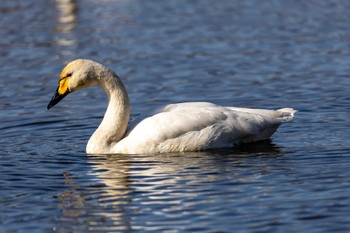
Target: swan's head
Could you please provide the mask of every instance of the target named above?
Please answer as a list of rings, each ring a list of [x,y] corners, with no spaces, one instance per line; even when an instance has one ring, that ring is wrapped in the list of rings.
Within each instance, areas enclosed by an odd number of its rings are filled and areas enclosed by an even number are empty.
[[[91,60],[83,59],[78,59],[69,63],[61,72],[58,87],[51,100],[47,107],[49,109],[54,106],[66,96],[70,93],[75,91],[79,89],[85,88],[97,84],[97,71],[103,66],[98,63]]]

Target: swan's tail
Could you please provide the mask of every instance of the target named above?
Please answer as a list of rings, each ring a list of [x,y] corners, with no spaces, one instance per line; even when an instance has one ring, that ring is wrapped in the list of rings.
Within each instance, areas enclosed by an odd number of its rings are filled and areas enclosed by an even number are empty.
[[[226,107],[228,108],[235,111],[242,112],[250,113],[260,115],[267,119],[268,119],[273,122],[279,123],[292,121],[294,118],[294,116],[297,111],[292,108],[284,108],[277,110],[256,109],[244,108],[230,107]]]
[[[282,122],[288,122],[293,120],[294,118],[294,116],[297,111],[292,108],[283,108],[276,111],[279,112],[279,120],[280,118]]]

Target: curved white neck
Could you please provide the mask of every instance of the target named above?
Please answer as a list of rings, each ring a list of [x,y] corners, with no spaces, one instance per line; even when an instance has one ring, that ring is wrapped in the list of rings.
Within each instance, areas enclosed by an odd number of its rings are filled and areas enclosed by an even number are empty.
[[[115,73],[110,70],[104,70],[102,75],[101,73],[97,78],[98,85],[102,87],[107,94],[108,98],[108,106],[103,119],[101,123],[89,140],[88,144],[86,149],[87,153],[91,153],[95,154],[102,153],[108,153],[113,145],[114,145],[124,137],[128,124],[130,113],[130,108],[129,99],[125,87],[119,78]]]

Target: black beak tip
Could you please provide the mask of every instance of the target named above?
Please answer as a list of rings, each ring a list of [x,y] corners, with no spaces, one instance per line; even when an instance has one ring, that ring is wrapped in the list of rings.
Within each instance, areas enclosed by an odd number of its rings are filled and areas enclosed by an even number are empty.
[[[66,96],[71,92],[67,91],[67,92],[63,94],[59,94],[58,91],[58,89],[57,89],[48,105],[47,106],[47,110],[48,110],[53,107],[59,102]]]

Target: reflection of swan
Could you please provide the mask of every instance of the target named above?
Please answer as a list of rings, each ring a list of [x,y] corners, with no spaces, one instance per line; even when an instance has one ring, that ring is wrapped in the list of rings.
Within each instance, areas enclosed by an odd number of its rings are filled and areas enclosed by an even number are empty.
[[[131,231],[131,224],[124,208],[131,200],[130,194],[132,191],[129,186],[131,182],[129,179],[130,161],[129,157],[121,155],[116,156],[102,155],[97,156],[90,156],[88,161],[91,166],[86,166],[89,170],[86,175],[80,167],[79,167],[77,176],[68,172],[63,173],[64,185],[66,189],[57,196],[57,205],[60,210],[61,215],[56,219],[58,232],[65,231],[68,226],[75,226],[75,230],[79,229],[79,231],[86,232],[99,232],[102,228],[114,231],[117,229],[121,231]]]
[[[255,155],[255,156],[263,154],[269,154],[269,156],[276,155],[276,156],[280,156],[282,152],[278,146],[272,143],[270,139],[259,142],[255,142],[246,144],[242,144],[232,149],[232,153],[236,154],[240,154],[244,156],[247,155]]]
[[[98,196],[100,208],[95,214],[102,217],[107,221],[112,221],[113,225],[118,224],[118,230],[131,230],[129,219],[125,215],[124,205],[125,205],[132,201],[130,194],[132,191],[130,187],[131,183],[129,176],[130,170],[130,158],[122,155],[115,156],[105,155],[99,155],[97,156],[90,156],[89,162],[92,167],[90,174],[96,177],[98,182],[101,182],[105,187],[98,187],[99,197]]]
[[[259,149],[251,150],[252,145],[246,148],[220,150],[200,152],[172,153],[147,155],[91,155],[87,157],[88,167],[84,160],[74,164],[68,172],[63,173],[62,177],[65,188],[57,197],[56,203],[61,213],[55,221],[58,232],[67,230],[67,226],[73,226],[83,232],[95,232],[104,231],[108,232],[121,231],[131,232],[140,229],[144,231],[158,226],[162,228],[162,224],[178,223],[172,220],[178,216],[184,219],[189,216],[194,216],[203,210],[207,211],[214,206],[223,207],[223,200],[228,197],[236,199],[247,195],[247,189],[251,190],[252,186],[261,188],[264,193],[269,191],[270,187],[261,182],[261,177],[270,174],[274,174],[282,168],[285,160],[276,160],[276,156],[283,156],[282,152],[268,141],[255,144],[255,146],[264,148],[262,159],[256,157],[262,153]],[[139,224],[143,222],[147,217],[147,224]]]
[[[92,173],[107,186],[109,190],[112,190],[110,194],[115,197],[116,195],[121,197],[129,193],[128,187],[130,183],[128,176],[130,168],[130,158],[123,155],[114,156],[108,155],[100,155],[96,156],[91,156],[89,161],[93,169]]]
[[[47,108],[50,109],[68,94],[79,89],[95,85],[102,87],[107,93],[109,100],[108,107],[102,122],[90,139],[87,145],[86,151],[91,154],[122,153],[130,154],[135,153],[160,153],[182,151],[194,151],[217,148],[231,147],[236,144],[265,140],[271,136],[281,123],[293,120],[295,110],[288,108],[281,109],[276,111],[270,110],[224,107],[209,103],[195,102],[168,105],[150,114],[146,114],[143,120],[139,121],[127,130],[130,109],[128,96],[125,88],[118,76],[108,68],[94,61],[82,59],[78,59],[68,64],[63,70],[60,76],[59,86]]]

